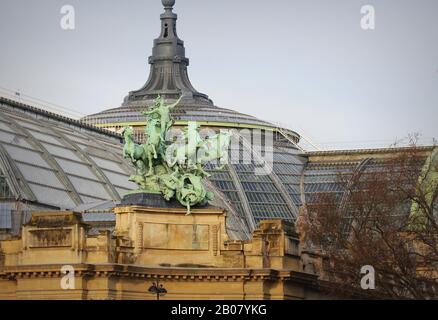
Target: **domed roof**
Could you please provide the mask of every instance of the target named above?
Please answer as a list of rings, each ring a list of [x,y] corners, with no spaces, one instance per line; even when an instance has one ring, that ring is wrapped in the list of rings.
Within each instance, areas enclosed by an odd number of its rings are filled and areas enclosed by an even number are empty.
[[[105,111],[88,117],[79,123],[67,124],[68,120],[50,116],[46,121],[39,113],[25,116],[17,113],[17,109],[30,109],[15,105],[12,109],[10,102],[0,117],[0,168],[4,174],[10,166],[15,167],[8,178],[14,197],[24,199],[32,203],[73,210],[81,210],[103,201],[118,202],[128,190],[136,188],[127,178],[135,171],[123,159],[121,137],[113,133],[107,133],[85,123],[98,124],[107,127],[116,127],[130,123],[142,125],[147,120],[141,116],[141,111],[152,105],[159,94],[173,101],[183,95],[181,103],[174,109],[173,116],[176,121],[198,121],[202,125],[210,125],[234,127],[275,129],[274,125],[251,116],[215,106],[208,96],[195,90],[191,84],[187,75],[188,60],[185,56],[183,42],[176,36],[176,16],[172,11],[172,1],[165,1],[165,12],[161,15],[162,33],[155,43],[153,53],[150,59],[151,71],[149,79],[143,88],[129,93],[121,107]],[[254,174],[256,168],[264,168],[265,164],[254,156],[251,143],[236,134],[243,143],[238,143],[238,150],[230,150],[230,159],[233,151],[248,155],[251,160],[234,162],[220,169],[208,167],[212,175],[205,183],[207,188],[215,193],[215,204],[228,211],[227,228],[233,239],[246,239],[262,219],[280,218],[293,221],[297,216],[301,200],[300,178],[307,160],[290,140],[274,134],[273,156],[263,175]],[[300,137],[294,133],[295,140]]]
[[[10,225],[13,209],[7,201],[21,201],[27,205],[83,211],[91,211],[90,222],[101,218],[94,211],[106,210],[121,200],[125,193],[137,187],[128,178],[135,171],[123,158],[121,136],[86,124],[101,124],[107,127],[146,122],[141,113],[160,94],[171,100],[175,100],[182,94],[184,98],[172,114],[177,121],[197,121],[207,125],[254,128],[259,127],[276,129],[274,125],[251,116],[215,106],[208,96],[195,90],[188,79],[187,72],[188,60],[184,54],[184,46],[176,35],[176,15],[172,13],[173,0],[163,1],[165,12],[162,16],[162,35],[155,42],[153,56],[149,59],[152,66],[149,80],[143,88],[129,94],[121,107],[104,111],[88,117],[80,122],[65,118],[12,101],[0,97],[0,201],[0,230],[2,223]],[[232,239],[247,239],[261,219],[274,219],[295,220],[301,206],[314,202],[320,192],[340,193],[340,198],[346,198],[335,179],[339,173],[351,175],[379,168],[379,161],[370,161],[369,151],[344,161],[337,152],[329,160],[325,154],[304,154],[295,147],[300,136],[289,130],[286,136],[282,129],[273,134],[272,158],[265,161],[255,154],[250,141],[236,133],[236,137],[243,143],[232,144],[229,153],[237,152],[246,156],[219,169],[210,164],[207,168],[212,175],[205,183],[207,188],[215,193],[215,205],[227,209],[227,229]],[[10,206],[8,218],[4,213],[6,206]],[[264,170],[263,174],[255,174],[256,169]]]
[[[52,210],[70,210],[84,213],[87,222],[99,222],[102,218],[109,222],[113,221],[109,210],[119,203],[126,193],[137,188],[137,185],[129,181],[129,178],[136,170],[123,159],[123,145],[119,135],[91,126],[87,126],[80,122],[65,118],[0,97],[0,229],[11,229],[14,221],[21,221],[11,215],[19,213],[14,208],[19,207],[24,211],[47,209]],[[227,210],[227,229],[231,239],[242,239],[250,237],[250,231],[242,215],[215,183],[205,181],[208,190],[216,195],[213,205]],[[19,206],[14,205],[16,200],[24,203]]]
[[[183,101],[172,111],[172,116],[177,122],[198,121],[206,124],[211,123],[223,124],[224,126],[231,125],[238,127],[240,125],[247,127],[258,127],[275,128],[275,125],[252,116],[240,113],[232,110],[204,104],[196,104],[191,101],[187,102]],[[137,123],[145,123],[148,118],[140,114],[155,103],[153,100],[143,100],[116,108],[106,110],[102,112],[85,117],[83,121],[90,124],[97,124],[100,126],[113,126]]]
[[[120,107],[103,111],[103,112],[85,117],[84,122],[104,127],[119,127],[127,125],[144,125],[148,119],[140,113],[153,104],[158,95],[164,96],[170,104],[182,95],[182,100],[172,112],[173,118],[178,122],[196,121],[204,126],[211,126],[254,129],[259,128],[274,131],[278,129],[274,124],[229,109],[217,107],[206,94],[198,92],[190,82],[187,69],[190,60],[185,56],[184,42],[177,37],[176,26],[177,15],[172,12],[173,1],[162,1],[166,11],[161,15],[162,26],[161,34],[154,42],[153,55],[148,59],[151,66],[149,78],[141,89],[130,92]],[[282,134],[274,136],[273,157],[264,175],[255,175],[256,168],[264,167],[253,153],[251,142],[236,134],[238,139],[246,142],[239,144],[239,150],[229,150],[236,153],[249,155],[251,162],[240,161],[234,162],[219,170],[210,167],[212,176],[205,183],[216,193],[216,199],[221,199],[226,208],[236,213],[235,215],[244,222],[245,228],[239,227],[240,233],[244,230],[253,231],[261,219],[280,218],[293,221],[298,215],[298,209],[301,204],[301,178],[307,158],[297,149],[296,144],[301,137],[293,131],[281,129]]]
[[[192,121],[197,121],[205,125],[210,125],[234,127],[245,127],[250,128],[259,127],[275,129],[276,125],[249,115],[243,114],[229,109],[217,107],[207,95],[196,90],[190,81],[188,74],[189,59],[185,55],[184,42],[178,37],[176,25],[177,16],[173,11],[174,1],[163,1],[165,11],[161,16],[161,32],[159,37],[155,39],[152,54],[149,58],[150,74],[146,84],[138,90],[132,91],[128,94],[120,107],[107,110],[88,116],[83,119],[86,123],[93,124],[103,127],[116,127],[128,124],[133,125],[142,125],[148,120],[140,113],[154,104],[154,100],[160,95],[165,97],[170,103],[182,96],[182,100],[174,110],[172,115],[175,120],[183,122]],[[299,135],[293,131],[287,130],[294,140],[299,141]]]
[[[0,210],[0,229],[6,225],[7,230],[16,219],[11,215],[17,213],[9,201],[21,201],[20,210],[29,211],[43,208],[72,210],[89,214],[86,221],[106,225],[112,221],[108,209],[116,205],[127,192],[137,187],[127,179],[135,171],[123,158],[121,136],[107,131],[5,99],[0,97]],[[260,221],[267,219],[280,219],[295,221],[301,206],[317,201],[319,193],[337,193],[342,200],[349,194],[341,189],[337,178],[340,173],[350,176],[369,171],[381,170],[382,153],[392,154],[392,149],[378,151],[366,150],[362,152],[352,151],[302,154],[291,142],[279,135],[274,135],[273,156],[266,167],[255,155],[229,164],[220,169],[210,164],[207,169],[213,175],[204,182],[207,188],[215,194],[213,205],[227,209],[227,231],[232,239],[247,239]],[[253,151],[249,143],[241,143],[236,151],[233,143],[229,153],[237,152],[249,156]],[[424,153],[428,156],[433,148],[425,148]],[[255,174],[256,169],[266,170],[261,174]],[[99,222],[102,217],[106,219],[104,223]]]

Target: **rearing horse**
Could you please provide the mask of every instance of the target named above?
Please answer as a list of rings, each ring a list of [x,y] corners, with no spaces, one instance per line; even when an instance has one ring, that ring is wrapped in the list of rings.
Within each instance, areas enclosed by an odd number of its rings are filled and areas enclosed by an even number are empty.
[[[138,162],[136,161],[141,160],[143,161],[147,159],[145,156],[143,147],[142,146],[135,143],[134,138],[134,131],[133,127],[125,127],[123,130],[123,134],[125,142],[124,149],[123,147],[123,152],[124,158],[130,158],[133,163]]]
[[[145,171],[146,165],[148,162],[148,158],[143,146],[144,145],[139,145],[135,143],[133,136],[134,136],[134,129],[131,127],[125,127],[123,130],[123,134],[125,142],[123,150],[123,154],[124,158],[129,158],[136,168],[136,175],[130,177],[130,181],[140,181]]]
[[[153,169],[153,160],[158,158],[158,150],[162,140],[160,129],[160,120],[156,118],[153,118],[149,120],[145,129],[146,139],[146,143],[142,146],[144,150],[148,163],[149,170],[146,176],[150,176],[154,174]]]

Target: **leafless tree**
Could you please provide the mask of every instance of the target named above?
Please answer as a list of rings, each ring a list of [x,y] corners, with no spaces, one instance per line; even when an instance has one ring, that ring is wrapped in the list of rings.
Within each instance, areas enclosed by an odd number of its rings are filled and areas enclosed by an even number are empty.
[[[438,299],[438,229],[435,204],[438,190],[429,188],[438,178],[438,166],[429,161],[424,149],[413,145],[381,161],[380,166],[373,170],[368,170],[352,176],[339,175],[338,181],[343,192],[337,193],[319,193],[313,204],[309,204],[299,220],[298,227],[307,246],[320,251],[326,259],[323,265],[324,274],[334,283],[333,290],[362,290],[360,284],[363,276],[360,271],[363,266],[370,265],[375,269],[376,289],[366,293],[376,298],[403,299]]]

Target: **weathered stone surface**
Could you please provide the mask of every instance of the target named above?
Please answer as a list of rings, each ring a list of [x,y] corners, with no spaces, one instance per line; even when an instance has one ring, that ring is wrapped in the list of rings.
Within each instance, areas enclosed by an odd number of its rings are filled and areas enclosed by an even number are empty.
[[[89,233],[79,214],[71,212],[44,212],[34,213],[30,223],[23,228],[21,239],[0,241],[0,249],[3,257],[0,261],[0,299],[156,299],[144,288],[158,278],[168,292],[162,299],[301,299],[325,297],[318,283],[320,258],[317,254],[301,253],[299,241],[293,225],[280,220],[262,221],[250,241],[230,240],[225,229],[226,213],[223,209],[211,207],[193,209],[192,214],[188,216],[184,207],[150,207],[161,195],[139,194],[128,196],[124,203],[131,201],[145,203],[150,206],[131,205],[115,207],[116,223],[114,232]],[[61,285],[64,274],[61,268],[66,265],[74,269],[75,290],[64,290]]]

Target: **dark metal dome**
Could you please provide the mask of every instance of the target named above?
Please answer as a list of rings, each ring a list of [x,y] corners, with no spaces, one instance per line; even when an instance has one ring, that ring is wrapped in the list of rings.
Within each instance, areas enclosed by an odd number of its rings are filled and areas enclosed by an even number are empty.
[[[137,186],[127,180],[134,171],[123,159],[121,136],[95,127],[114,128],[126,125],[143,126],[147,120],[140,115],[160,93],[171,101],[183,94],[185,99],[174,109],[173,116],[178,122],[197,121],[203,126],[209,126],[256,129],[261,128],[267,133],[273,133],[272,159],[265,163],[254,152],[250,140],[236,133],[239,143],[231,145],[230,153],[236,152],[240,155],[251,156],[233,162],[218,170],[208,166],[212,176],[205,182],[209,190],[215,193],[215,205],[225,208],[228,212],[226,228],[232,239],[247,239],[262,219],[274,219],[295,220],[301,210],[318,199],[319,193],[336,193],[341,200],[347,198],[348,193],[342,191],[337,180],[339,174],[354,176],[361,172],[379,170],[381,156],[373,155],[370,151],[351,156],[339,153],[305,154],[297,149],[296,144],[299,140],[299,135],[253,117],[227,109],[216,107],[207,95],[197,92],[190,83],[187,74],[188,60],[185,56],[183,43],[176,35],[176,15],[172,13],[173,0],[162,1],[166,11],[162,16],[162,34],[156,41],[151,59],[151,73],[148,81],[142,89],[130,93],[121,107],[104,111],[90,116],[79,122],[0,97],[0,237],[2,229],[12,229],[13,225],[25,220],[17,217],[37,208],[65,209],[87,213],[86,221],[101,225],[114,223],[114,214],[109,219],[106,212],[128,192]],[[262,175],[255,174],[256,169],[265,168],[265,164],[270,165]]]
[[[202,122],[206,124],[211,123],[224,124],[222,125],[233,124],[233,126],[241,125],[246,127],[259,126],[271,128],[276,128],[273,124],[258,119],[252,116],[240,113],[229,109],[221,108],[211,105],[192,103],[183,101],[176,107],[172,113],[173,118],[177,121],[195,121]],[[142,112],[154,103],[153,100],[144,100],[128,104],[117,108],[111,109],[92,115],[90,115],[83,119],[87,123],[110,127],[127,124],[139,123],[139,125],[147,121],[146,117],[141,115]]]
[[[147,121],[146,117],[142,116],[141,112],[153,105],[155,100],[159,95],[163,96],[171,102],[183,96],[181,103],[175,108],[172,114],[175,120],[180,122],[197,121],[206,126],[214,126],[277,129],[275,125],[252,116],[240,113],[229,109],[217,107],[207,95],[196,90],[190,81],[187,69],[190,60],[185,56],[184,42],[178,37],[176,27],[177,15],[172,11],[175,1],[166,1],[162,0],[165,11],[161,16],[161,32],[159,37],[154,40],[153,54],[149,58],[150,74],[146,84],[138,90],[132,91],[127,95],[120,107],[103,111],[99,113],[87,116],[83,120],[87,123],[113,129],[126,125],[141,126]],[[291,138],[297,143],[300,138],[298,134],[290,130],[286,130]]]
[[[191,83],[188,76],[187,68],[189,64],[189,60],[185,55],[185,51],[184,42],[178,37],[176,25],[177,15],[172,12],[175,1],[162,1],[166,11],[160,16],[161,22],[161,32],[159,37],[154,40],[153,54],[149,58],[149,64],[151,65],[149,78],[146,84],[140,89],[129,93],[125,100],[124,105],[128,106],[133,102],[155,99],[159,94],[169,99],[177,99],[182,93],[186,102],[213,105],[213,103],[206,94],[201,93],[196,90]]]
[[[189,79],[187,69],[189,62],[185,55],[184,42],[178,38],[176,30],[177,15],[172,12],[173,1],[162,1],[166,11],[161,16],[162,25],[160,37],[154,41],[153,55],[148,59],[151,66],[148,82],[140,89],[130,92],[120,107],[107,110],[87,117],[82,121],[101,127],[116,129],[128,125],[141,128],[146,124],[147,118],[141,115],[142,111],[153,105],[158,95],[164,96],[170,103],[183,96],[182,100],[172,113],[177,125],[182,125],[189,121],[197,121],[201,126],[212,127],[245,128],[253,132],[257,129],[274,132],[273,158],[271,163],[272,169],[261,175],[255,175],[256,168],[263,167],[253,154],[253,147],[250,141],[236,133],[237,138],[243,142],[238,144],[238,154],[250,154],[251,161],[241,161],[227,165],[221,170],[211,170],[212,176],[206,184],[213,189],[217,198],[242,221],[245,227],[238,226],[236,232],[253,231],[261,219],[280,218],[287,220],[294,220],[302,203],[301,194],[301,178],[307,158],[295,147],[301,137],[293,131],[278,128],[274,124],[228,109],[217,107],[208,96],[195,90]],[[231,154],[237,150],[230,150]]]

